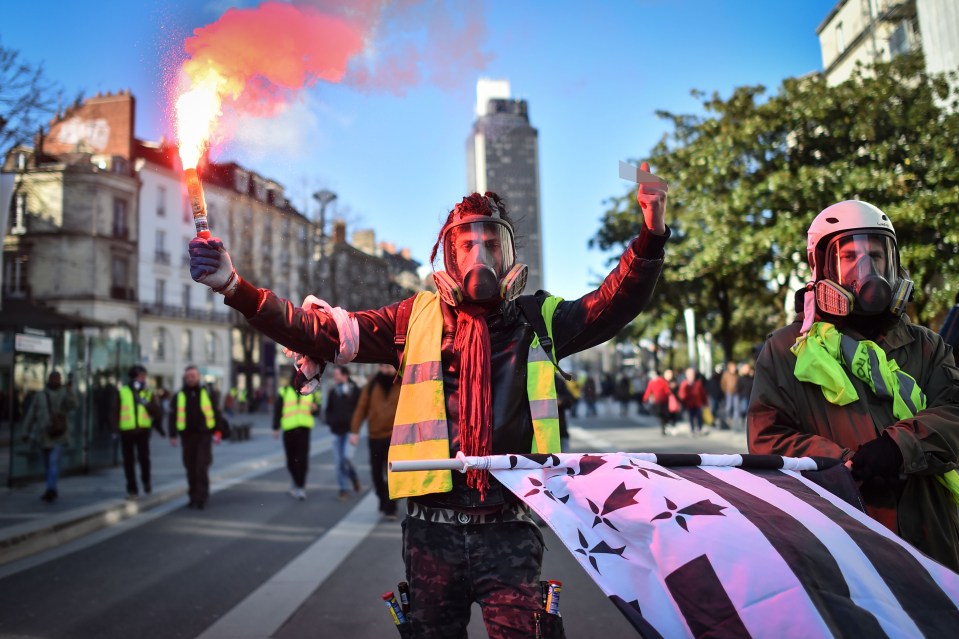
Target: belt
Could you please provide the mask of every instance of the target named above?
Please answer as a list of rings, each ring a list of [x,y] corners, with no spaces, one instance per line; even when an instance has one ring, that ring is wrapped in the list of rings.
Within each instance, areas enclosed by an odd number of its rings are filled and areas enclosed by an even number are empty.
[[[521,522],[535,525],[530,509],[527,505],[518,503],[505,504],[501,508],[491,511],[484,509],[474,512],[468,509],[462,510],[425,506],[407,499],[407,514],[413,518],[434,523],[457,525],[489,524],[496,523]]]

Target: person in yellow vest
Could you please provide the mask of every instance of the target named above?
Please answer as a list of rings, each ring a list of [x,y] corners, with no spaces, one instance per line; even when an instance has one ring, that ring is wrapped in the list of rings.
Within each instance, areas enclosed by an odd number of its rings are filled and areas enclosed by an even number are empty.
[[[956,492],[959,488],[959,372],[950,347],[932,330],[911,323],[904,312],[913,285],[900,263],[896,234],[891,221],[879,208],[865,202],[850,200],[827,207],[812,221],[807,234],[807,258],[815,281],[802,293],[802,311],[793,323],[770,334],[757,359],[747,418],[749,452],[794,456],[822,456],[843,460],[858,483],[867,513],[921,551],[950,568],[959,571],[959,521]]]
[[[212,443],[219,444],[222,438],[221,422],[216,399],[201,383],[201,376],[197,366],[189,365],[184,371],[182,389],[175,394],[168,420],[168,427],[171,446],[176,446],[178,438],[181,440],[182,458],[187,477],[188,487],[189,508],[204,509],[209,498],[209,468],[212,463]]]
[[[295,368],[290,379],[282,381],[274,407],[273,428],[274,438],[279,438],[281,431],[288,470],[291,478],[290,496],[302,501],[306,499],[305,487],[309,465],[311,437],[319,407],[316,401],[316,393],[302,395],[293,387],[292,382],[296,374]]]
[[[401,387],[388,459],[446,459],[459,453],[477,455],[560,451],[554,368],[560,358],[610,340],[648,304],[662,269],[668,230],[665,224],[666,187],[662,182],[640,184],[637,197],[644,223],[600,288],[569,302],[542,291],[523,297],[527,268],[516,260],[512,225],[505,202],[496,193],[473,193],[453,207],[437,238],[430,261],[442,250],[444,269],[433,273],[436,290],[374,310],[352,312],[315,303],[303,308],[239,278],[220,238],[190,241],[192,278],[223,294],[228,305],[240,311],[255,328],[313,363],[350,361],[394,364],[401,372]],[[527,506],[486,472],[425,471],[409,473],[389,472],[390,498],[407,498],[402,552],[410,587],[412,632],[415,637],[465,637],[472,604],[479,603],[491,639],[534,637],[535,619],[543,609],[539,583],[544,540]],[[409,216],[409,201],[397,208]]]
[[[120,388],[118,407],[119,414],[117,424],[119,432],[126,484],[127,499],[136,500],[139,494],[135,467],[139,462],[141,482],[144,492],[148,494],[152,493],[150,447],[150,438],[154,425],[160,434],[164,434],[159,403],[152,390],[147,387],[147,369],[140,365],[134,365],[128,371],[128,383]]]

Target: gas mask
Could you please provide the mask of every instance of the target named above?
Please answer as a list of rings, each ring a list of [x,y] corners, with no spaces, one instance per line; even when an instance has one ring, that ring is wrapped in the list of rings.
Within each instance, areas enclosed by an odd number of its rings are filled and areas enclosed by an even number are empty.
[[[487,216],[472,216],[449,225],[443,230],[442,239],[444,264],[447,270],[434,272],[433,277],[440,295],[444,302],[452,306],[468,303],[489,304],[518,297],[525,286],[528,268],[525,264],[515,264],[512,229],[505,220]]]
[[[830,315],[841,317],[852,315],[873,316],[888,312],[897,317],[903,312],[912,292],[913,284],[899,267],[897,250],[894,236],[886,232],[871,233],[860,230],[841,234],[830,239],[823,254],[822,277],[815,283],[816,303],[820,310]]]

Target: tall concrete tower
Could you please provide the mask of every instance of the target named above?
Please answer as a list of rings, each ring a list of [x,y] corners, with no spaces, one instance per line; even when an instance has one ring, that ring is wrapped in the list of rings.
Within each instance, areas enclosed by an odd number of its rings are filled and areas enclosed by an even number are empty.
[[[467,157],[468,187],[471,192],[493,191],[504,198],[515,225],[517,260],[528,265],[529,271],[525,292],[532,293],[544,287],[540,211],[538,144],[538,131],[529,124],[527,101],[510,98],[509,81],[480,79],[477,84],[476,120],[467,143]]]

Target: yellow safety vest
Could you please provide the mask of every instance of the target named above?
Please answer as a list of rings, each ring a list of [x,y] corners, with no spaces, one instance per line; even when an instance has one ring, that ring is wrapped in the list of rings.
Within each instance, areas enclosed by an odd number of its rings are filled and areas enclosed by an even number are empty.
[[[441,345],[443,322],[440,298],[436,293],[422,292],[417,295],[410,314],[405,350],[401,364],[402,383],[388,456],[388,460],[448,459],[450,455],[448,429],[441,360]],[[527,393],[534,431],[532,453],[560,452],[558,411],[553,363],[540,345],[537,337],[530,345],[527,367]],[[387,473],[391,499],[435,493],[449,492],[452,488],[452,475],[450,470]],[[560,298],[548,298],[542,309],[549,333],[552,334],[552,315]]]
[[[133,430],[137,428],[149,429],[152,425],[152,420],[143,403],[134,403],[133,389],[129,386],[122,386],[119,392],[119,430],[124,431]],[[152,400],[152,392],[146,388],[138,392],[143,402],[148,402]],[[134,417],[134,410],[136,410],[136,420]]]
[[[281,430],[285,431],[301,427],[313,428],[315,424],[312,409],[314,405],[313,396],[301,396],[291,385],[280,389],[280,395],[283,401],[280,423]]]
[[[199,397],[201,411],[205,419],[207,428],[211,430],[215,428],[216,424],[215,413],[208,394],[205,388],[201,387]],[[176,427],[178,431],[184,431],[186,427],[186,395],[182,390],[177,393],[177,401],[176,408],[177,412],[176,421]]]

